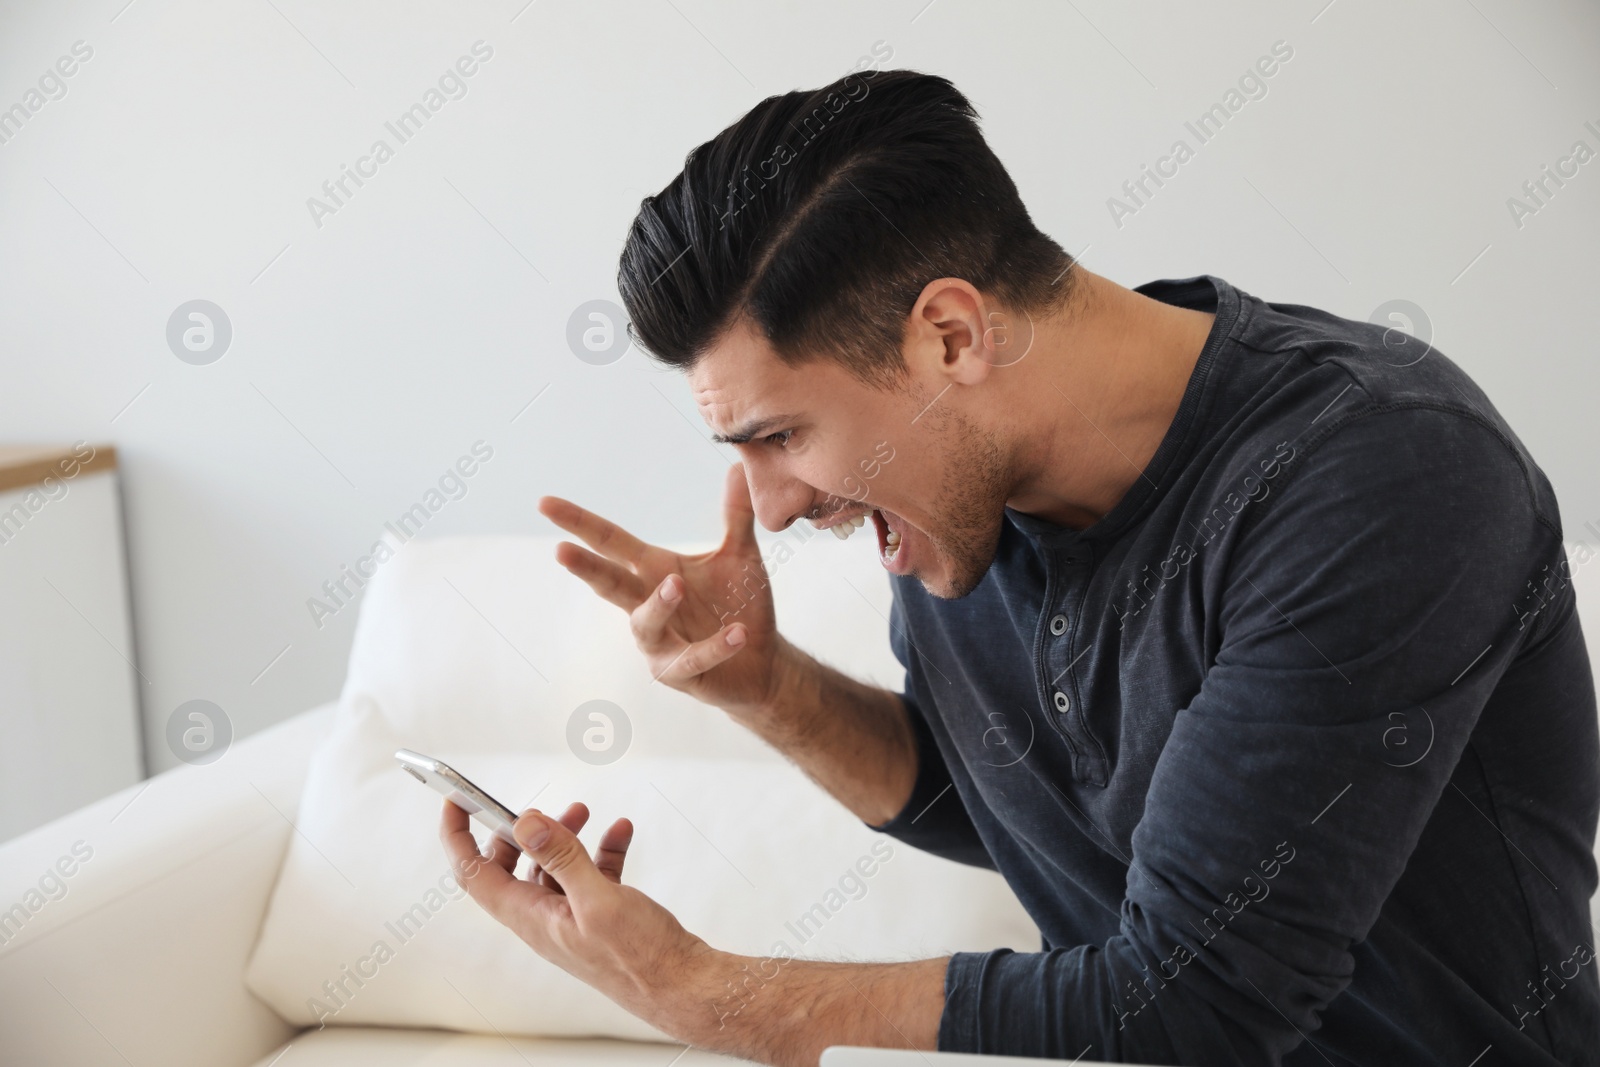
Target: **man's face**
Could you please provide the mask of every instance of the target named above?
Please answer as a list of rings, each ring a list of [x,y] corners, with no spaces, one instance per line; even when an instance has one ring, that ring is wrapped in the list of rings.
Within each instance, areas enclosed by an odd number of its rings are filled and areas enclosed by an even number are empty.
[[[793,369],[784,364],[757,332],[741,324],[696,363],[687,376],[703,418],[720,438],[730,437],[742,456],[757,521],[768,530],[779,532],[798,520],[829,528],[861,515],[867,519],[849,550],[873,550],[890,573],[915,575],[931,595],[955,599],[977,586],[995,556],[1008,488],[1003,454],[992,432],[974,425],[957,410],[936,367],[912,365],[908,383],[889,392],[863,383],[833,359],[819,358]],[[899,533],[899,548],[886,560],[889,530]]]

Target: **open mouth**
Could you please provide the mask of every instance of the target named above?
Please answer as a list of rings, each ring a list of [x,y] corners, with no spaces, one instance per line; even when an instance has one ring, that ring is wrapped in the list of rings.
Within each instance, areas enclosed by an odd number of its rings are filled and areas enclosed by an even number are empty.
[[[899,518],[874,507],[870,513],[855,516],[827,528],[842,540],[847,539],[857,530],[865,526],[867,518],[871,518],[875,531],[879,558],[884,567],[894,573],[900,573],[904,559],[902,554],[904,533]]]
[[[888,566],[897,561],[901,549],[903,536],[902,532],[894,528],[886,514],[880,509],[874,509],[871,514],[877,535],[880,559]]]

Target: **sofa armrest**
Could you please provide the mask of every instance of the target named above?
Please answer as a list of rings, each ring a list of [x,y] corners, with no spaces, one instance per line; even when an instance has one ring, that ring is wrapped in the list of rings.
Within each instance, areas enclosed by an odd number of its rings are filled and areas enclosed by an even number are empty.
[[[328,703],[240,741],[212,765],[179,767],[112,795],[0,846],[0,1061],[43,1065],[161,1063],[179,1067],[248,1064],[286,1040],[295,1030],[247,991],[242,978],[292,828],[310,753],[330,725],[334,705]]]

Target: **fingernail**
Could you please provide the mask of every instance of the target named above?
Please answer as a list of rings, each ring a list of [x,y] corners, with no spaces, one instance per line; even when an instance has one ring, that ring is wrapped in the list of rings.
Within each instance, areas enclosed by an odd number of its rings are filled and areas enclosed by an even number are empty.
[[[661,589],[661,595],[663,599],[670,602],[678,600],[679,594],[675,584],[670,577],[663,582]]]
[[[729,631],[726,637],[727,642],[731,647],[741,647],[745,640],[745,633],[742,627],[735,627]]]
[[[514,828],[514,833],[523,848],[536,849],[542,846],[548,839],[550,835],[550,829],[548,824],[541,815],[524,815],[524,821],[531,818],[534,824],[531,828],[524,830],[519,826]]]

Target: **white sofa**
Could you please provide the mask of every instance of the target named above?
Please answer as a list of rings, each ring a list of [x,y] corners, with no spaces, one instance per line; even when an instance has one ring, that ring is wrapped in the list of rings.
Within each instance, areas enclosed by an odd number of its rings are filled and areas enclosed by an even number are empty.
[[[339,710],[328,703],[238,742],[221,761],[164,773],[0,846],[0,909],[21,900],[54,870],[44,904],[5,928],[0,945],[0,1062],[33,1065],[163,1064],[170,1067],[343,1064],[529,1064],[567,1062],[652,1065],[733,1062],[711,1054],[655,1043],[599,1039],[558,1039],[440,1030],[338,1026],[300,1031],[247,990],[243,977],[296,819],[310,755]],[[839,602],[840,587],[822,587],[805,569],[863,547],[829,540],[803,549],[813,562],[773,569],[781,626],[813,651],[827,644],[836,664],[868,664],[884,685],[887,622],[875,615],[886,602],[887,588],[864,588],[857,568],[854,607]],[[1600,651],[1600,583],[1579,572],[1579,594],[1591,623],[1590,652]],[[865,632],[841,625],[836,610],[865,616]],[[548,554],[553,539],[526,539],[529,552]],[[882,647],[873,644],[860,635],[882,628]],[[473,552],[474,541],[462,538],[461,552]]]
[[[414,541],[381,567],[366,589],[342,698],[243,739],[212,764],[180,767],[0,845],[0,1064],[250,1065],[260,1063],[512,1063],[581,1061],[666,1066],[682,1048],[644,1040],[526,1036],[560,1031],[506,1025],[504,1013],[456,1013],[453,1024],[395,1009],[396,1000],[429,1003],[421,978],[467,920],[490,924],[469,900],[452,905],[428,948],[408,948],[383,977],[320,1030],[293,1016],[327,971],[305,972],[318,944],[285,943],[308,896],[304,858],[331,850],[316,838],[329,805],[344,801],[326,776],[355,722],[377,707],[435,754],[510,752],[576,765],[566,739],[567,712],[589,696],[621,700],[634,722],[628,757],[602,773],[649,778],[656,790],[721,760],[698,797],[687,787],[668,801],[695,811],[695,831],[679,826],[680,842],[703,826],[726,848],[732,828],[705,822],[693,802],[721,802],[738,824],[752,822],[724,796],[730,780],[760,781],[759,798],[735,797],[756,809],[781,803],[799,826],[806,810],[833,803],[758,740],[715,711],[652,681],[630,638],[626,616],[555,564],[551,538],[445,538]],[[783,632],[809,651],[859,677],[897,688],[904,676],[888,645],[889,586],[868,545],[789,535],[763,541]],[[876,876],[870,901],[829,922],[832,937],[873,932],[885,910],[949,918],[1016,910],[1011,923],[973,918],[966,934],[1004,927],[1016,948],[1036,946],[1037,934],[996,875],[953,864],[931,874],[918,863],[943,861],[901,850],[890,873]],[[436,838],[438,800],[405,779],[385,753],[379,785],[426,814],[403,826],[408,846],[436,875],[445,863]],[[453,978],[492,973],[494,951],[535,959],[508,931],[493,925],[499,945],[466,945]],[[716,875],[684,865],[673,910],[699,911],[697,933],[726,902],[689,886]],[[812,843],[861,824],[836,806],[810,822]],[[629,861],[637,885],[649,874],[645,821],[659,812],[628,810],[642,830]],[[756,849],[739,864],[762,881],[761,899],[781,897],[779,876],[762,879]],[[332,942],[349,907],[303,925]],[[302,795],[321,772],[321,804],[301,812]],[[732,1061],[691,1050],[678,1063]],[[387,853],[398,835],[392,821],[379,837]],[[334,863],[355,873],[353,849]],[[769,852],[806,852],[785,841]],[[908,883],[941,885],[932,895]]]

